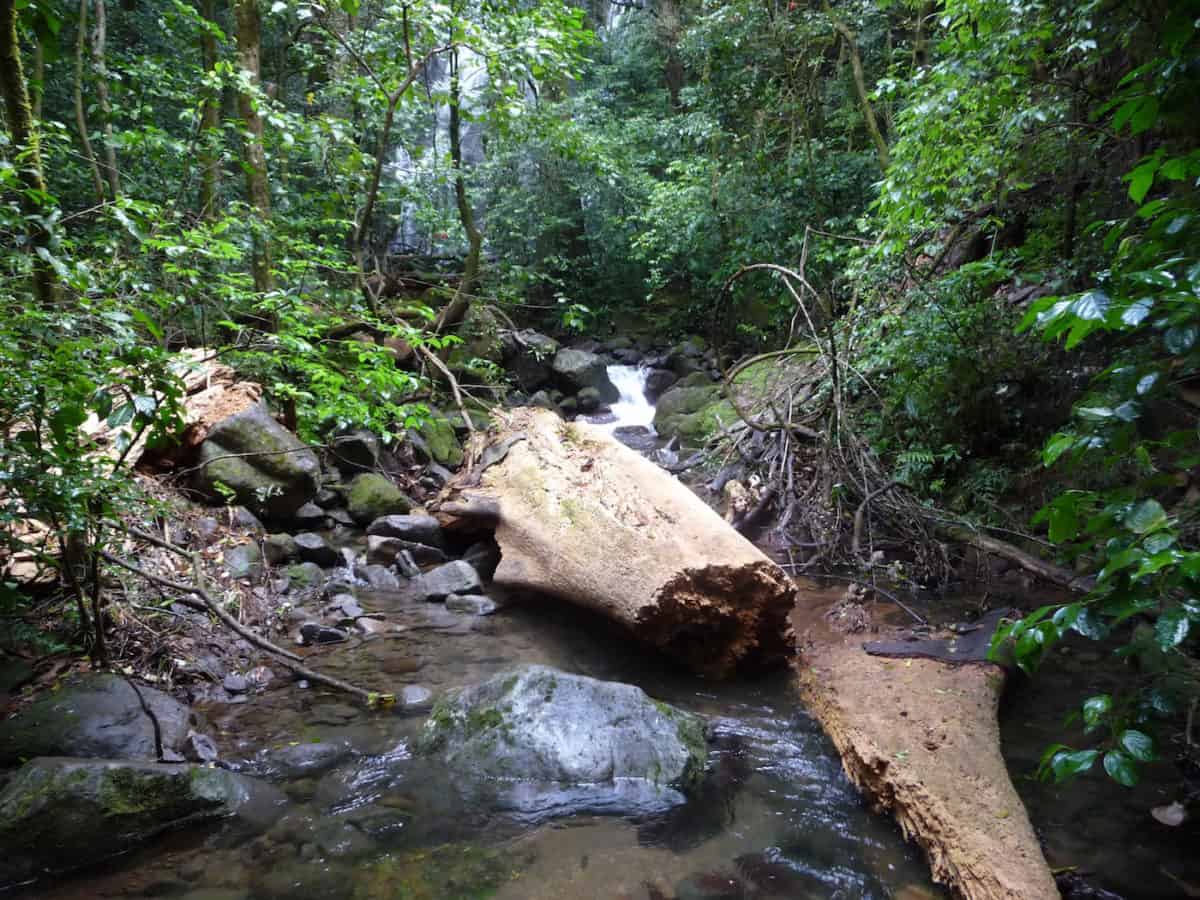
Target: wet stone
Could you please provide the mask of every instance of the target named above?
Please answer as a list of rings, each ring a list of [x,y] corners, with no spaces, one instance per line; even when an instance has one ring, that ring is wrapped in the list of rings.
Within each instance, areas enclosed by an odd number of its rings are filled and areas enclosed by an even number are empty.
[[[430,516],[413,514],[411,515],[389,515],[378,518],[371,523],[367,530],[368,535],[397,538],[408,541],[441,548],[444,543],[441,527],[437,520]]]
[[[333,509],[328,511],[328,517],[330,521],[337,525],[347,528],[353,528],[356,524],[353,518],[347,510],[343,509]]]
[[[306,622],[300,626],[298,644],[307,645],[338,643],[348,640],[348,634],[341,629],[314,622]]]
[[[181,749],[184,759],[192,762],[205,763],[216,761],[219,757],[219,750],[211,737],[194,731],[190,731]]]
[[[325,615],[335,616],[341,619],[354,620],[364,615],[364,611],[353,595],[346,593],[335,595],[323,611]]]
[[[226,691],[233,694],[245,693],[250,688],[247,680],[243,675],[235,673],[228,673],[223,680],[223,686]]]
[[[301,559],[324,567],[333,566],[339,561],[339,553],[328,544],[326,540],[316,533],[306,532],[295,536],[296,546]]]
[[[489,597],[481,595],[468,595],[450,594],[445,601],[445,608],[450,611],[469,615],[484,616],[491,615],[499,608],[497,603]]]
[[[248,543],[229,548],[224,552],[223,557],[225,568],[232,577],[237,578],[257,577],[262,571],[262,552],[256,543]]]
[[[398,698],[406,707],[415,707],[427,705],[431,702],[433,694],[431,690],[425,687],[418,685],[405,685],[399,693]]]
[[[359,574],[365,579],[372,590],[383,591],[395,591],[400,589],[401,584],[397,574],[385,565],[377,564],[370,564],[359,569]]]
[[[436,567],[414,579],[414,586],[421,598],[427,601],[440,601],[452,594],[466,594],[477,593],[482,590],[482,582],[478,572],[468,563],[460,560]]]
[[[262,543],[262,549],[264,557],[269,564],[276,565],[296,559],[298,551],[295,541],[291,535],[285,533],[267,534]]]

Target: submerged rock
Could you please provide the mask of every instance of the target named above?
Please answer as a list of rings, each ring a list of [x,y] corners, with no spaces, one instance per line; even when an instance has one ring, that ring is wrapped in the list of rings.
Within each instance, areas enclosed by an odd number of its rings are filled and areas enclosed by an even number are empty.
[[[499,608],[497,603],[490,598],[482,595],[469,595],[449,594],[445,600],[445,608],[449,611],[470,615],[485,616],[493,614]]]
[[[290,432],[272,418],[263,405],[256,405],[216,423],[200,446],[200,466],[195,477],[196,487],[214,501],[223,501],[230,490],[238,502],[248,507],[255,515],[272,519],[288,519],[305,503],[315,496],[319,488],[320,465],[315,453]]]
[[[233,816],[254,827],[266,827],[282,809],[283,797],[273,786],[221,769],[201,767],[61,758],[37,758],[19,770],[0,793],[0,845],[6,849],[0,856],[0,888],[49,873],[81,868],[133,849],[170,828]]]
[[[417,744],[420,753],[440,757],[451,771],[466,778],[481,777],[500,787],[499,806],[534,813],[556,815],[585,810],[629,812],[672,805],[682,801],[681,791],[691,789],[701,778],[707,758],[706,729],[703,719],[651,699],[638,687],[570,674],[543,666],[533,665],[498,674],[482,684],[456,692],[436,705]]]
[[[113,674],[101,673],[80,677],[57,692],[43,696],[14,718],[0,721],[0,766],[10,766],[23,759],[41,756],[63,756],[147,760],[157,759],[154,723],[146,714],[134,689],[122,678]],[[141,697],[157,719],[164,750],[180,751],[189,733],[191,714],[188,708],[162,692],[140,685]]]

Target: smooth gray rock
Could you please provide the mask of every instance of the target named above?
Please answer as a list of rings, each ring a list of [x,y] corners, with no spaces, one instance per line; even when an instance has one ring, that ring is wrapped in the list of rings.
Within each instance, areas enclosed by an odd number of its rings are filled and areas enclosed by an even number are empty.
[[[420,598],[427,601],[441,601],[451,594],[472,594],[482,591],[482,581],[478,572],[469,564],[459,559],[437,567],[421,574],[412,580],[411,587]]]
[[[292,561],[298,558],[298,550],[294,539],[290,534],[282,533],[269,534],[263,539],[262,546],[263,555],[266,561],[273,566]]]
[[[283,809],[284,797],[272,786],[219,768],[63,758],[38,758],[19,769],[0,794],[0,887],[50,873],[82,868],[135,848],[170,828],[234,816],[252,827],[265,828]]]
[[[154,727],[132,687],[121,677],[107,672],[78,676],[57,692],[42,696],[14,718],[0,720],[0,766],[11,766],[24,759],[42,756],[67,756],[118,759],[153,760],[157,758]],[[192,717],[188,708],[164,693],[146,686],[139,686],[142,697],[159,722],[164,748],[177,751],[183,747]]]
[[[416,744],[420,753],[440,759],[453,772],[465,779],[483,779],[509,785],[498,801],[520,809],[554,814],[586,808],[641,809],[651,804],[673,804],[702,777],[707,756],[706,729],[703,719],[651,699],[638,687],[565,673],[548,667],[532,665],[499,674],[481,684],[452,693],[436,704]]]
[[[265,529],[258,516],[244,506],[234,506],[229,513],[230,528],[255,536],[265,533]]]
[[[295,543],[298,554],[302,560],[324,567],[334,566],[340,560],[340,554],[320,535],[308,531],[295,536]]]
[[[575,394],[585,388],[595,388],[599,393],[601,402],[608,403],[615,402],[619,397],[619,392],[608,377],[606,363],[602,358],[592,353],[574,349],[565,349],[557,352],[552,366],[556,382],[566,393]]]
[[[493,539],[488,539],[472,545],[463,553],[462,558],[480,573],[481,577],[488,579],[492,578],[499,564],[501,556],[499,547]]]
[[[381,517],[373,521],[367,528],[367,535],[391,537],[440,548],[444,546],[444,535],[437,519],[426,515],[412,514],[414,515],[390,515]]]
[[[551,363],[559,350],[559,343],[554,339],[527,328],[514,334],[507,334],[502,337],[504,366],[508,375],[523,392],[530,393],[545,385],[552,377]]]
[[[383,475],[368,472],[356,476],[350,484],[347,496],[347,510],[357,524],[366,525],[383,516],[408,513],[412,506],[412,502],[399,488]]]
[[[408,551],[418,564],[435,564],[447,562],[447,558],[444,552],[436,547],[392,537],[386,537],[378,535],[369,535],[368,541],[367,559],[369,563],[381,565],[390,565],[394,563],[401,552]]]
[[[400,579],[394,571],[386,565],[376,564],[369,564],[358,569],[358,573],[365,579],[372,590],[383,591],[398,591],[401,587]]]
[[[481,595],[467,595],[451,594],[445,598],[445,608],[449,611],[470,615],[485,616],[493,614],[499,607],[495,601],[488,597]]]
[[[224,551],[223,556],[224,565],[229,574],[236,578],[256,577],[262,573],[263,552],[257,543],[247,543],[228,548]]]
[[[340,620],[348,620],[352,621],[364,615],[364,611],[352,594],[337,594],[322,612],[326,615],[334,617]]]
[[[319,487],[320,465],[315,453],[271,417],[264,406],[260,404],[217,422],[199,448],[200,466],[195,475],[196,488],[216,502],[224,502],[224,494],[216,488],[218,482],[234,492],[237,502],[246,506],[257,516],[278,520],[287,520],[305,503],[315,496]],[[238,456],[230,454],[255,454]]]
[[[249,688],[249,684],[243,675],[236,673],[230,673],[225,676],[222,683],[225,690],[232,694],[238,694],[247,692]]]

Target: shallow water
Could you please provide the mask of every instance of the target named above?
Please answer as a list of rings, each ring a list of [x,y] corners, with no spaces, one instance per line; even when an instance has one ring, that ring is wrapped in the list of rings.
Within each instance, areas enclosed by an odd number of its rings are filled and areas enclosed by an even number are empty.
[[[282,784],[291,801],[283,818],[266,835],[242,835],[229,828],[181,834],[97,873],[25,894],[45,898],[169,896],[200,900],[273,900],[277,898],[604,898],[918,898],[939,897],[918,854],[888,821],[871,814],[847,782],[832,747],[798,704],[787,672],[752,681],[711,684],[665,664],[599,620],[557,604],[517,605],[482,620],[448,614],[438,605],[399,604],[389,596],[364,594],[360,600],[409,630],[309,656],[321,668],[382,690],[417,685],[440,691],[481,680],[516,663],[539,662],[573,672],[642,685],[652,696],[709,716],[715,725],[710,771],[700,790],[682,805],[640,817],[574,815],[530,820],[499,813],[457,795],[448,774],[408,751],[424,716],[410,712],[373,713],[357,709],[338,696],[285,684],[246,703],[207,707],[225,758]]]

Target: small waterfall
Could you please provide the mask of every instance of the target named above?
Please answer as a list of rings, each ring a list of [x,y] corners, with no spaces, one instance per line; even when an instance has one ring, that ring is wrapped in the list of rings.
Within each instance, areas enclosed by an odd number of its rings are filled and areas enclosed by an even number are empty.
[[[638,426],[646,428],[652,433],[655,408],[648,400],[645,394],[646,371],[636,366],[624,365],[612,365],[607,367],[607,373],[609,378],[620,393],[619,399],[611,406],[611,420],[607,420],[600,426],[611,432],[619,428]]]

